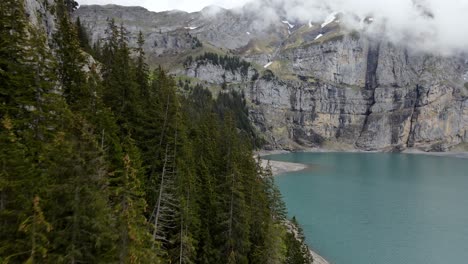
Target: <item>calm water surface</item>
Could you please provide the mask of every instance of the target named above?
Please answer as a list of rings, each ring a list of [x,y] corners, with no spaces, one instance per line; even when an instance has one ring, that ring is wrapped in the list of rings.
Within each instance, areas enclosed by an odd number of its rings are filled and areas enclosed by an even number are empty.
[[[295,215],[302,224],[310,246],[331,262],[337,264],[421,264],[468,263],[468,160],[464,159],[404,154],[321,153],[291,153],[267,156],[268,159],[310,164],[311,168],[305,171],[283,174],[276,178],[291,216]]]

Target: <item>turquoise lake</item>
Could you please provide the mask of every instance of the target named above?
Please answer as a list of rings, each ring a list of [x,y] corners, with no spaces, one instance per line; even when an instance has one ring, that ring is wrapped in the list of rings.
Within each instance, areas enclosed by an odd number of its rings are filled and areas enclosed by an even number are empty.
[[[421,155],[380,153],[290,153],[266,156],[267,159],[308,164],[310,168],[304,171],[281,174],[276,177],[276,181],[284,197],[290,216],[295,215],[302,226],[309,245],[326,259],[335,264],[425,264],[468,263],[468,160],[464,159]]]

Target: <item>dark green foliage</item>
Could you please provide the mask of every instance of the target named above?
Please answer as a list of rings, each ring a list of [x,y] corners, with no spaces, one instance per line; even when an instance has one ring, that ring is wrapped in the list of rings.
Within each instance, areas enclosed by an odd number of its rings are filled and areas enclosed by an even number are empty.
[[[259,76],[259,74],[257,70],[255,70],[253,75],[251,79],[253,81],[254,81],[258,80]]]
[[[149,90],[148,88],[149,82],[148,78],[149,74],[149,68],[146,62],[145,52],[143,47],[145,42],[144,37],[142,32],[140,30],[138,37],[137,43],[137,47],[135,51],[137,55],[136,63],[135,76],[136,80],[139,90],[139,96],[142,98],[147,98],[149,95]]]
[[[307,264],[311,263],[313,259],[312,259],[308,253],[308,248],[304,246],[303,242],[305,240],[302,229],[299,225],[295,217],[293,217],[290,223],[292,228],[298,233],[287,233],[286,238],[287,251],[285,263],[290,264]]]
[[[196,37],[193,37],[192,40],[192,49],[194,49],[198,48],[203,47],[203,45],[201,41]]]
[[[89,35],[86,29],[81,23],[79,16],[76,20],[75,24],[77,32],[78,38],[80,45],[81,48],[88,53],[92,55],[95,55],[93,54],[93,50],[91,47],[90,43]]]
[[[70,14],[78,8],[78,2],[77,2],[73,0],[63,0],[65,6],[68,13]]]
[[[239,71],[242,76],[247,76],[249,69],[252,65],[248,62],[243,60],[238,57],[225,55],[223,56],[213,53],[208,52],[195,58],[194,61],[197,62],[197,65],[203,65],[209,63],[223,67],[224,69],[232,72]],[[186,65],[187,63],[189,61],[186,61]]]
[[[38,89],[34,86],[41,81],[34,74],[40,69],[38,66],[40,58],[38,49],[45,44],[41,43],[33,43],[40,41],[36,38],[34,39],[25,37],[28,29],[23,7],[20,2],[13,0],[8,0],[0,2],[0,98],[0,114],[2,118],[8,113],[16,129],[21,130],[31,122],[32,114],[28,109],[33,109],[37,104],[37,95]],[[46,83],[40,82],[41,86]],[[35,44],[40,45],[35,48]]]
[[[53,228],[50,234],[50,241],[53,249],[48,255],[51,262],[96,262],[112,260],[112,252],[116,238],[112,229],[113,220],[111,216],[111,211],[107,204],[109,196],[107,188],[106,167],[105,160],[99,148],[94,135],[89,132],[91,128],[80,120],[74,120],[74,122],[68,125],[67,132],[60,132],[46,150],[44,154],[44,164],[50,183],[44,207],[46,217]]]
[[[214,111],[219,115],[221,119],[225,118],[227,114],[232,113],[236,127],[242,131],[253,147],[260,147],[264,144],[264,140],[260,138],[254,128],[250,122],[244,94],[234,91],[230,91],[228,92],[219,94],[214,106]]]
[[[193,58],[192,56],[188,56],[185,60],[183,64],[185,67],[189,67],[192,63],[193,62]]]
[[[85,75],[82,71],[85,59],[80,49],[80,45],[77,28],[70,21],[64,0],[57,0],[56,12],[57,12],[59,32],[54,35],[55,42],[58,47],[58,60],[59,66],[57,67],[59,79],[63,86],[64,92],[64,96],[69,104],[73,107],[78,106],[80,107],[88,102],[82,102],[90,96],[88,91],[83,88],[86,81]]]
[[[264,80],[269,81],[271,81],[275,79],[276,77],[272,71],[267,69],[268,70],[265,70],[261,78]]]
[[[175,80],[159,67],[150,75],[143,50],[144,38],[140,32],[134,54],[129,46],[125,28],[109,20],[107,37],[93,49],[93,54],[100,60],[102,71],[98,72],[95,65],[89,65],[90,72],[84,71],[90,49],[87,38],[79,21],[71,23],[69,12],[75,8],[75,1],[57,0],[55,4],[57,30],[48,47],[44,33],[29,25],[21,2],[16,0],[0,1],[0,263],[284,263],[286,259],[297,261],[302,243],[292,241],[284,226],[285,208],[269,170],[262,168],[253,158],[252,148],[259,144],[248,118],[248,112],[243,94],[228,90],[213,100],[211,93],[200,86],[192,88],[188,82],[178,84],[187,88],[187,96],[179,96]],[[202,60],[213,60],[229,70],[248,71],[249,64],[234,57],[211,55]]]

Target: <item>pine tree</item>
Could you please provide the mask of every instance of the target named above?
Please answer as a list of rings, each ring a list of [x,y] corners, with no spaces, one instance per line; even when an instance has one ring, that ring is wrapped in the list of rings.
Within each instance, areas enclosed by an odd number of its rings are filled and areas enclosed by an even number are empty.
[[[56,262],[66,261],[71,263],[111,261],[112,257],[113,244],[116,240],[112,227],[113,223],[110,209],[108,205],[109,193],[107,189],[107,170],[102,153],[98,146],[90,126],[80,119],[76,119],[71,123],[67,125],[67,130],[59,133],[53,142],[47,145],[44,155],[45,160],[43,165],[47,170],[47,174],[51,179],[48,195],[49,201],[46,205],[48,219],[54,227],[50,240],[53,245],[54,251],[50,253],[50,259]]]
[[[30,245],[29,243],[30,251],[29,256],[25,263],[31,264],[39,262],[43,262],[47,257],[48,251],[50,246],[47,234],[52,230],[52,226],[46,221],[45,217],[40,205],[40,198],[36,195],[33,200],[32,215],[20,224],[19,231],[26,233],[30,240]],[[5,261],[8,262],[8,257]]]
[[[0,132],[0,159],[1,164],[0,181],[0,254],[0,260],[20,261],[24,263],[29,257],[33,259],[37,257],[36,251],[41,251],[42,255],[46,255],[47,247],[47,240],[43,240],[44,230],[34,229],[28,229],[29,224],[36,227],[47,222],[41,218],[39,205],[31,206],[34,197],[42,194],[47,185],[46,177],[41,173],[38,164],[42,147],[41,143],[52,133],[46,129],[53,128],[51,121],[56,116],[47,111],[47,104],[55,102],[56,96],[50,95],[52,88],[51,61],[46,49],[45,40],[40,31],[35,31],[28,25],[23,5],[20,1],[7,0],[0,3],[0,80],[0,118],[2,122]]]
[[[1,119],[0,140],[0,224],[0,261],[7,263],[7,260],[16,261],[26,261],[32,250],[31,240],[20,228],[20,224],[31,218],[31,215],[39,213],[37,210],[31,213],[31,203],[33,196],[36,191],[38,186],[35,184],[35,180],[39,179],[40,174],[33,164],[27,146],[21,143],[15,132],[14,123],[7,114]],[[46,256],[46,246],[43,244],[43,252]],[[37,233],[31,234],[34,237]]]
[[[290,223],[294,231],[286,233],[286,243],[287,247],[286,262],[284,263],[293,264],[307,264],[313,261],[310,256],[307,246],[305,246],[304,241],[305,240],[302,229],[299,225],[295,217],[293,217]]]
[[[92,55],[96,55],[93,53],[93,49],[91,47],[90,41],[88,33],[86,29],[82,24],[79,17],[78,16],[75,22],[75,26],[77,31],[77,35],[80,45],[81,49],[91,54]]]
[[[45,33],[41,30],[27,24],[22,3],[13,1],[2,2],[1,12],[5,14],[5,23],[0,33],[12,41],[2,43],[2,53],[9,50],[9,54],[1,54],[3,58],[9,58],[9,63],[2,63],[2,79],[5,80],[2,93],[5,95],[1,114],[8,132],[10,141],[5,142],[5,154],[14,154],[16,159],[22,154],[24,163],[4,163],[5,169],[10,172],[2,176],[6,183],[7,189],[1,191],[8,211],[12,205],[18,206],[6,220],[9,224],[10,229],[18,229],[18,224],[23,223],[20,228],[27,236],[16,233],[11,234],[9,245],[13,240],[17,247],[3,250],[2,255],[11,257],[15,255],[15,261],[19,261],[24,257],[23,250],[25,246],[29,247],[28,252],[42,251],[45,255],[47,240],[44,232],[39,233],[39,225],[48,226],[48,215],[44,208],[48,205],[47,190],[52,179],[47,171],[46,147],[64,126],[68,117],[67,107],[57,90],[54,69],[56,65],[48,45]],[[25,206],[35,200],[32,214],[27,211],[32,206]],[[10,152],[15,144],[20,152]],[[35,197],[41,197],[43,202],[41,206]],[[29,259],[33,261],[36,257],[34,252]],[[1,158],[7,160],[6,155]]]
[[[54,39],[57,46],[58,62],[58,75],[60,79],[60,82],[63,87],[63,94],[66,99],[68,104],[74,109],[88,105],[91,95],[89,91],[85,89],[86,78],[85,74],[82,70],[84,66],[85,62],[84,56],[81,50],[80,43],[78,37],[78,33],[74,25],[70,21],[69,15],[67,11],[67,7],[64,0],[57,0],[56,9],[58,20],[58,32],[55,34]]]
[[[27,109],[32,109],[36,102],[37,91],[34,86],[34,77],[31,63],[27,58],[31,57],[33,48],[27,36],[27,23],[23,6],[19,1],[13,0],[8,0],[0,2],[0,82],[2,85],[0,87],[0,114],[2,118],[7,113],[15,124],[14,127],[19,130],[23,129],[30,121],[31,114]]]
[[[178,141],[179,145],[178,149],[177,170],[178,179],[177,186],[179,186],[180,204],[180,216],[178,220],[180,224],[174,239],[174,247],[170,253],[178,263],[195,263],[196,257],[196,249],[198,245],[197,235],[199,231],[200,225],[199,205],[197,203],[196,196],[200,191],[194,172],[195,162],[192,151],[192,146],[187,136],[187,128],[180,129],[185,132],[180,135]],[[185,116],[183,120],[187,120]]]
[[[193,154],[197,161],[197,165],[194,172],[197,177],[196,184],[200,186],[200,190],[194,197],[199,205],[200,214],[200,229],[198,237],[197,259],[196,263],[217,263],[221,262],[221,248],[216,244],[215,237],[218,232],[217,227],[220,221],[219,217],[220,209],[217,205],[217,194],[215,177],[218,173],[220,166],[220,150],[217,145],[220,139],[221,135],[216,116],[207,111],[196,115],[191,120],[192,128],[191,135],[194,139],[193,145],[194,147]],[[200,108],[193,108],[199,111],[204,111]]]
[[[142,150],[142,158],[147,170],[145,180],[147,199],[153,206],[157,200],[159,187],[158,183],[161,178],[157,176],[162,172],[165,155],[166,145],[174,146],[174,138],[176,129],[178,107],[178,103],[175,92],[175,85],[173,81],[166,76],[165,72],[161,69],[156,69],[154,73],[154,78],[151,84],[149,95],[142,100],[142,106],[145,110],[141,123],[136,127],[137,131],[136,135],[140,149]]]
[[[138,85],[140,91],[139,95],[140,99],[147,98],[149,95],[149,88],[148,86],[149,82],[148,78],[149,74],[149,71],[148,66],[145,61],[146,59],[145,55],[144,46],[145,40],[142,32],[140,30],[138,37],[137,44],[137,48],[135,49],[137,58],[136,61],[136,66],[135,73],[136,81]]]
[[[244,154],[242,149],[242,145],[237,136],[232,116],[227,115],[223,127],[223,132],[225,139],[222,145],[225,151],[223,154],[223,161],[225,168],[222,172],[222,176],[217,179],[221,191],[219,194],[219,203],[223,211],[221,214],[222,221],[220,227],[221,232],[218,237],[223,245],[223,255],[227,263],[248,263],[247,254],[249,246],[250,247],[248,238],[249,234],[249,217],[245,194],[245,180],[248,176],[248,168],[247,164],[242,164]]]
[[[128,45],[128,39],[127,32],[123,25],[119,27],[116,25],[114,20],[110,20],[107,31],[108,36],[103,49],[103,58],[107,58],[104,62],[104,70],[103,74],[105,87],[103,95],[103,100],[112,111],[123,134],[133,133],[133,127],[134,117],[138,117],[139,113],[138,93],[137,84],[134,78],[131,78],[133,71],[132,61],[130,57],[130,49]]]
[[[268,161],[266,169],[262,172],[262,179],[264,182],[268,199],[269,210],[272,217],[274,221],[280,222],[285,221],[287,217],[287,213],[286,206],[282,198],[281,192],[276,185],[274,179],[269,161]]]
[[[158,263],[155,249],[149,231],[149,224],[144,216],[147,204],[143,198],[143,194],[139,179],[140,168],[141,164],[138,156],[138,152],[131,139],[127,137],[124,141],[124,148],[127,151],[123,157],[123,172],[116,171],[112,177],[111,184],[113,196],[115,214],[117,217],[117,227],[118,235],[117,252],[119,252],[119,263]]]

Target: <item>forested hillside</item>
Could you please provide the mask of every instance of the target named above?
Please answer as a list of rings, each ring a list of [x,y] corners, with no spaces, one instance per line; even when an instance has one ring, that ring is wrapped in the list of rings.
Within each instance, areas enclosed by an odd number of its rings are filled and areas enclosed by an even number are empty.
[[[160,68],[149,70],[143,49],[144,40],[141,34],[136,49],[129,48],[125,26],[109,20],[106,37],[92,50],[83,29],[69,18],[76,2],[68,0],[40,1],[55,17],[56,29],[51,40],[42,29],[30,22],[23,0],[1,0],[0,8],[0,263],[310,263],[307,248],[285,228],[286,211],[269,169],[263,169],[253,157],[254,134],[245,121],[245,103],[239,94],[227,91],[216,99],[202,87],[191,87],[182,94],[177,88],[176,81]],[[90,53],[99,61],[89,67]]]

